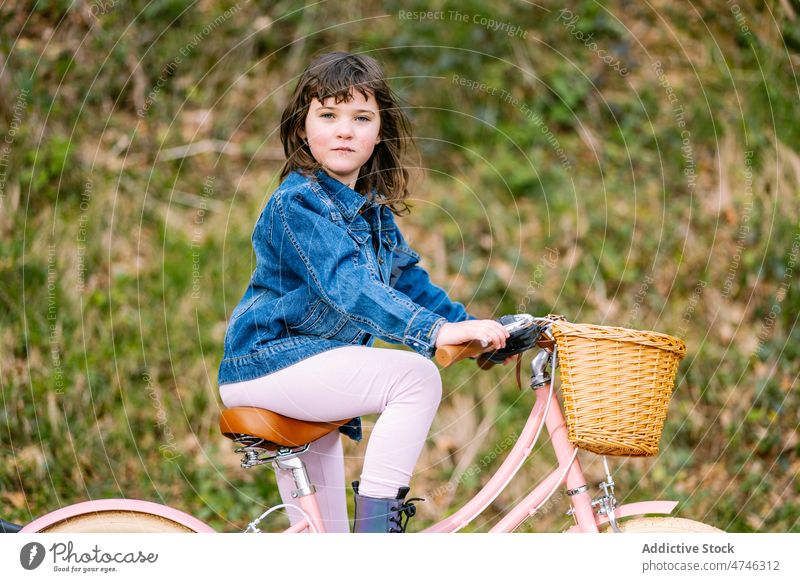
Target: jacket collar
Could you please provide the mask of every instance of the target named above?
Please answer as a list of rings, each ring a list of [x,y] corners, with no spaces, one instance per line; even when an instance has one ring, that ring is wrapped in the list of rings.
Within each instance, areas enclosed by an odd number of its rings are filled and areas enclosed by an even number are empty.
[[[376,204],[370,201],[364,196],[355,191],[346,185],[329,176],[324,170],[321,169],[316,171],[315,176],[318,182],[323,188],[341,213],[348,222],[352,221],[365,204],[368,208]]]

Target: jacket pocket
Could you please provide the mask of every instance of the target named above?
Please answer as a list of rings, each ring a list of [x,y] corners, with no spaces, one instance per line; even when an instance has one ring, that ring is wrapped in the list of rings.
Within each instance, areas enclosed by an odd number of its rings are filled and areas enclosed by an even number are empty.
[[[247,312],[263,295],[263,293],[253,293],[249,298],[245,299],[243,298],[240,302],[235,308],[231,316],[231,320],[237,319]]]
[[[299,334],[316,336],[324,338],[329,338],[338,333],[347,322],[347,318],[339,313],[319,297],[311,305],[306,315],[298,324],[289,326],[291,330]]]
[[[388,254],[392,254],[398,245],[395,237],[393,231],[386,230],[381,232],[382,243]]]
[[[348,233],[354,240],[359,246],[363,245],[367,242],[370,237],[371,233],[366,230],[348,230]]]
[[[348,230],[348,233],[355,243],[358,249],[358,253],[355,265],[358,266],[365,265],[369,271],[377,279],[382,281],[384,276],[380,271],[379,259],[376,255],[376,250],[371,242],[372,235],[370,231],[364,230]]]

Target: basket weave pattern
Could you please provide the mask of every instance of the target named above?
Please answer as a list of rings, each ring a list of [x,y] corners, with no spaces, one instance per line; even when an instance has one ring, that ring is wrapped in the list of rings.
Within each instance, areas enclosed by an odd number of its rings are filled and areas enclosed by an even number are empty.
[[[657,454],[662,430],[679,363],[685,353],[685,342],[671,336],[654,332],[556,321],[553,325],[553,333],[557,343],[560,363],[562,392],[569,439],[575,446],[598,454],[618,456],[652,456]]]

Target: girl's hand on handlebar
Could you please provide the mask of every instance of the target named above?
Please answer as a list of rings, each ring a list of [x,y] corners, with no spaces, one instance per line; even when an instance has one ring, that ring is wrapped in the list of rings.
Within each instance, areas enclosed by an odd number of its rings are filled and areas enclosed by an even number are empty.
[[[457,345],[474,340],[483,341],[486,345],[487,351],[500,349],[504,347],[507,339],[510,335],[503,325],[493,320],[469,320],[455,323],[445,323],[440,329],[435,342],[436,347],[447,345]]]

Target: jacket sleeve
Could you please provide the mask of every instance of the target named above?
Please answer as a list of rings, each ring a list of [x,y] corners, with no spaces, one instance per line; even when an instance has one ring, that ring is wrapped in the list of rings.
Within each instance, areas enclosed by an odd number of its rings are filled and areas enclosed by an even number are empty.
[[[467,312],[463,304],[451,300],[445,291],[431,281],[429,275],[425,269],[418,265],[421,256],[408,246],[399,229],[395,226],[398,243],[393,252],[390,285],[410,298],[416,303],[446,318],[448,322],[457,322],[478,319]]]
[[[286,192],[287,196],[278,196],[274,204],[279,226],[273,236],[277,235],[280,253],[294,253],[303,267],[296,272],[328,305],[363,329],[387,341],[404,344],[426,357],[431,358],[435,351],[435,340],[441,327],[447,321],[444,317],[416,303],[405,294],[385,284],[365,264],[359,264],[359,244],[344,226],[334,223],[323,203],[316,209],[313,202],[297,193]],[[286,261],[297,265],[299,261]]]

